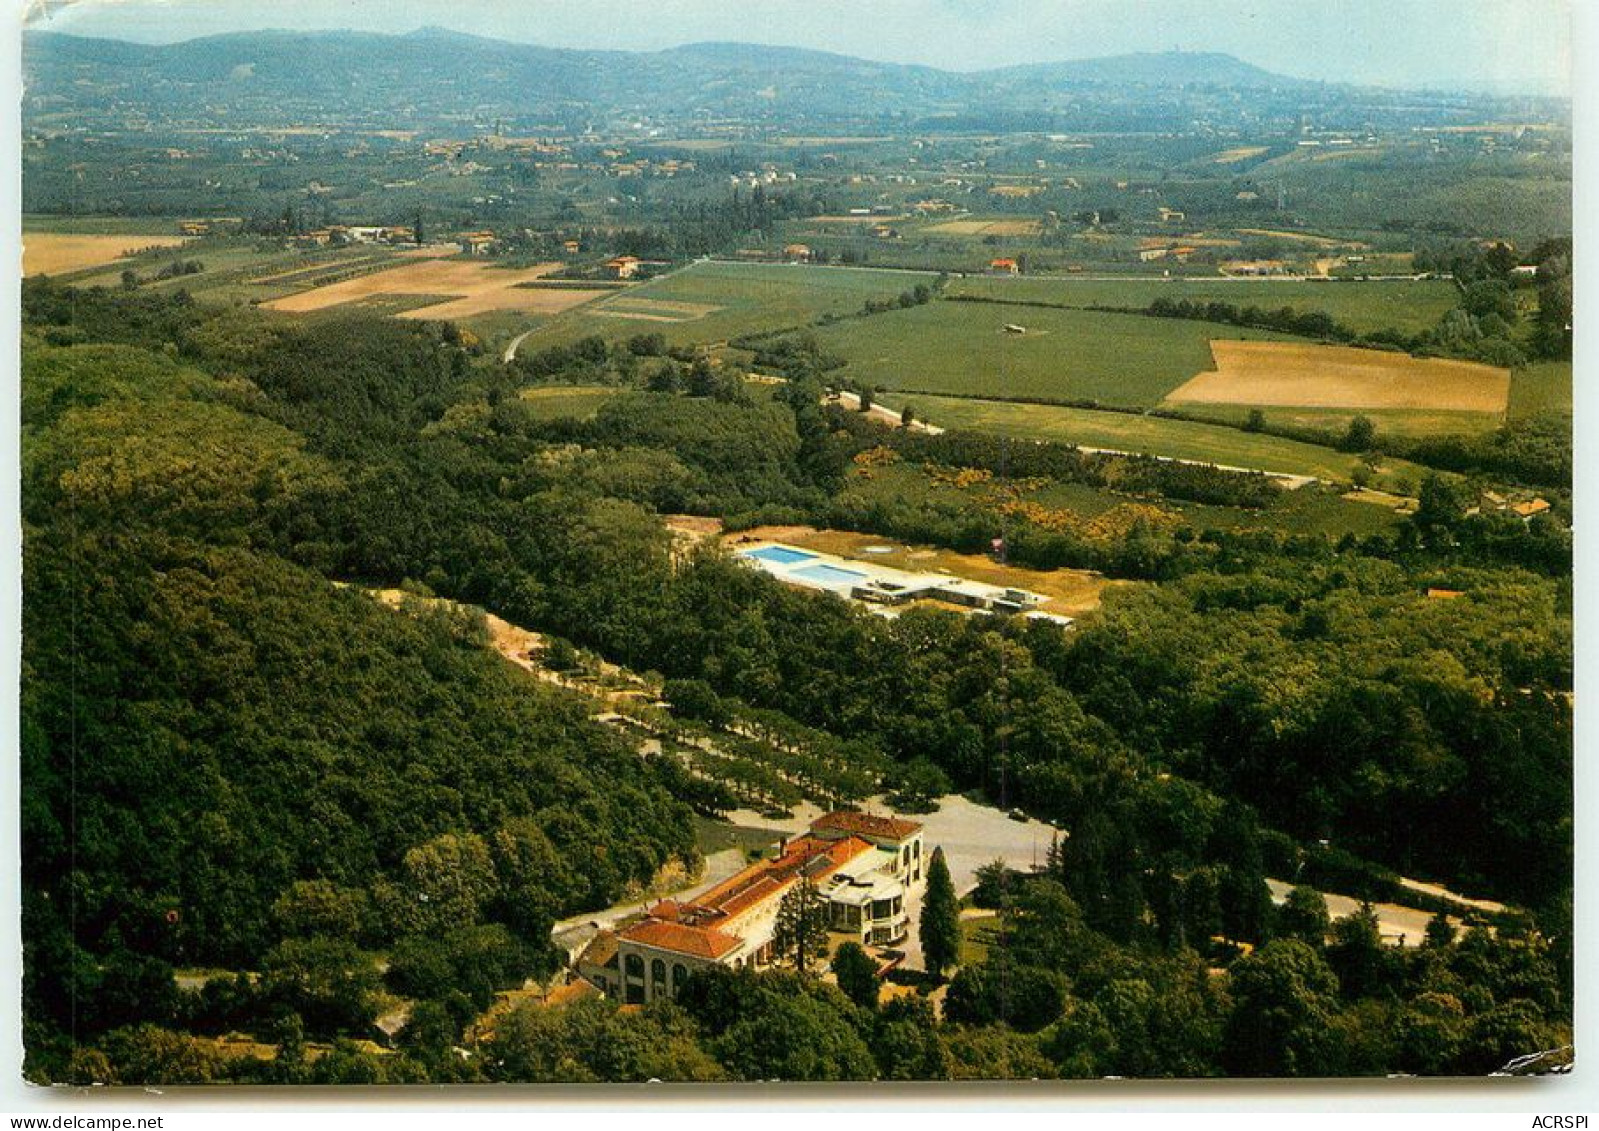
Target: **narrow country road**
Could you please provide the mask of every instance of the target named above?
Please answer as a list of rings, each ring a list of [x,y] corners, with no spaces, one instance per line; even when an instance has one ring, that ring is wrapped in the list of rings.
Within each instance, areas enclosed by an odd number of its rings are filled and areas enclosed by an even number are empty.
[[[508,364],[514,361],[518,349],[521,344],[534,330],[529,329],[516,336],[509,344],[506,349],[503,356],[503,363]]]
[[[868,414],[891,426],[899,426],[901,421],[901,413],[875,403]],[[830,398],[858,411],[860,406],[860,398],[858,394],[846,391],[839,391]],[[945,429],[918,419],[914,419],[910,425],[911,430],[931,435],[943,434]]]

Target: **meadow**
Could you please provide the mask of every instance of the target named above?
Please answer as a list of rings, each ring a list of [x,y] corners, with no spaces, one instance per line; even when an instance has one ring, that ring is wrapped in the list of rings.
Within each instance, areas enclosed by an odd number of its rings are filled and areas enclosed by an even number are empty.
[[[1571,361],[1539,361],[1512,371],[1508,412],[1510,419],[1516,419],[1547,413],[1570,414],[1573,410],[1573,371]]]
[[[527,338],[525,348],[536,349],[594,335],[612,338],[659,332],[673,345],[714,344],[751,332],[801,326],[827,315],[856,313],[867,300],[893,297],[920,282],[931,282],[933,276],[910,272],[710,261],[701,262],[553,318]]]
[[[1210,340],[1215,337],[1283,341],[1283,335],[1206,323],[1109,313],[940,301],[927,305],[839,323],[815,331],[823,348],[848,360],[843,377],[884,389],[939,394],[1035,398],[1060,402],[1088,401],[1131,407],[1150,407],[1195,375],[1212,367]],[[1026,333],[1006,332],[1006,324],[1022,325]]]
[[[1504,424],[1504,413],[1434,409],[1318,408],[1294,406],[1255,406],[1192,403],[1175,406],[1185,416],[1237,427],[1243,426],[1257,408],[1269,429],[1315,430],[1330,436],[1343,434],[1356,416],[1371,420],[1380,436],[1420,437],[1476,434],[1495,430]],[[1512,403],[1516,380],[1512,377]]]
[[[520,396],[527,412],[538,420],[550,420],[564,418],[587,419],[593,417],[602,404],[620,394],[621,390],[611,386],[536,386],[523,389]]]
[[[1336,538],[1348,534],[1363,536],[1393,529],[1403,520],[1392,508],[1342,498],[1338,489],[1316,485],[1279,492],[1270,506],[1259,510],[1192,503],[1162,498],[1152,500],[1087,485],[1055,482],[1039,484],[1010,481],[998,492],[996,480],[963,489],[917,465],[899,463],[871,469],[871,476],[852,475],[842,497],[859,505],[892,508],[909,504],[978,512],[991,512],[1001,498],[1072,513],[1090,530],[1096,522],[1112,522],[1116,514],[1132,503],[1153,506],[1200,530],[1267,531],[1295,534],[1319,534]],[[1036,571],[1026,587],[1042,592]],[[869,541],[884,541],[874,536]]]
[[[918,418],[948,429],[968,430],[1032,440],[1046,440],[1343,482],[1347,482],[1361,461],[1356,456],[1323,446],[1212,424],[1144,415],[1055,406],[933,396],[884,394],[880,402],[896,409],[911,404]],[[1413,488],[1421,479],[1424,469],[1398,460],[1386,460],[1373,481],[1398,486],[1403,479]]]
[[[1080,279],[1053,277],[972,277],[952,280],[947,293],[995,299],[1054,303],[1079,307],[1099,306],[1145,308],[1157,298],[1198,302],[1226,302],[1240,307],[1254,305],[1271,311],[1291,306],[1298,313],[1322,311],[1355,331],[1364,333],[1389,328],[1415,333],[1435,327],[1447,311],[1458,305],[1459,295],[1454,285],[1446,280],[1317,282],[1263,279]]]

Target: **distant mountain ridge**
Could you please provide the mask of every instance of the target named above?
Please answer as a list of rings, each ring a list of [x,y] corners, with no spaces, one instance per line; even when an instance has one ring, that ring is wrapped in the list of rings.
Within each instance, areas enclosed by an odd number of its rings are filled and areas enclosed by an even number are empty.
[[[962,113],[1029,114],[1058,111],[1077,92],[1126,91],[1133,102],[1149,93],[1231,89],[1290,91],[1315,84],[1264,70],[1227,54],[1178,52],[1130,55],[964,72],[869,60],[807,49],[728,42],[704,42],[645,52],[579,50],[514,43],[431,27],[405,33],[260,31],[227,33],[160,46],[31,30],[23,38],[29,117],[121,107],[138,115],[169,117],[207,108],[235,119],[269,113],[372,118],[401,112],[447,118],[465,113],[534,116],[559,111],[613,114],[644,112],[829,119]]]
[[[1140,53],[1002,68],[987,74],[1023,76],[1041,81],[1084,82],[1157,86],[1180,86],[1203,84],[1239,87],[1285,87],[1312,85],[1312,81],[1277,74],[1224,53],[1171,51],[1156,53]]]

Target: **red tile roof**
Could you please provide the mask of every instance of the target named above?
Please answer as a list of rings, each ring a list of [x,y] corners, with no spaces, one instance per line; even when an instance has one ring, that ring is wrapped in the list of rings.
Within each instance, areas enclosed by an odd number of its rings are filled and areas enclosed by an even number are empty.
[[[921,823],[901,819],[847,811],[840,811],[825,815],[812,823],[812,829],[844,832],[863,836],[897,840],[904,840],[922,829]]]
[[[579,964],[590,964],[603,967],[613,962],[617,953],[617,936],[612,931],[600,931],[579,956]]]
[[[686,926],[682,924],[652,919],[648,919],[621,932],[621,937],[631,942],[705,959],[717,959],[738,946],[739,940],[723,932],[708,928]]]
[[[742,889],[733,893],[714,905],[716,910],[724,917],[733,917],[756,905],[781,889],[783,884],[770,875],[764,875]]]
[[[824,870],[829,871],[848,862],[863,852],[870,851],[873,846],[868,842],[852,834],[841,839],[832,839],[811,835],[806,835],[790,841],[783,855],[773,862],[774,869],[802,869],[818,857],[825,856],[831,866]]]
[[[776,859],[755,863],[685,904],[664,901],[648,911],[652,919],[674,922],[697,929],[717,929],[752,908],[780,894],[792,883],[803,875],[815,882],[830,874],[843,864],[872,848],[871,843],[853,836],[831,839],[807,835],[793,839]]]

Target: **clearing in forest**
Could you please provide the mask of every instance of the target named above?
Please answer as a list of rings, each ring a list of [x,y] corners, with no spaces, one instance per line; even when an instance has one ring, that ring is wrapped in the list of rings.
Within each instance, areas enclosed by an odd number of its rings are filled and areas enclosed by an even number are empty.
[[[1511,383],[1509,370],[1477,363],[1445,359],[1419,359],[1400,353],[1304,343],[1215,340],[1210,344],[1217,368],[1212,372],[1202,372],[1169,394],[1166,401],[1175,404],[1223,404],[1333,408],[1411,409],[1504,413]]]

